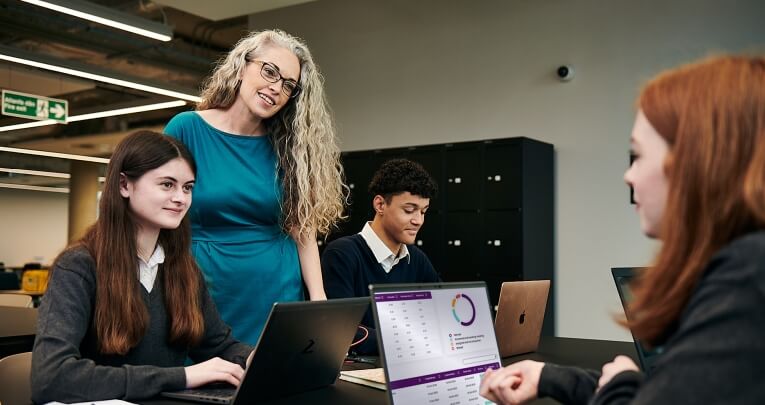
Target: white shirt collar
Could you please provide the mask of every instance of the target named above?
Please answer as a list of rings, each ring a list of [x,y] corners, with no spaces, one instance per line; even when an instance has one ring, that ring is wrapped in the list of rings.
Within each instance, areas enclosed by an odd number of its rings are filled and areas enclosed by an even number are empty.
[[[389,273],[393,267],[402,259],[406,257],[409,264],[410,258],[407,246],[404,243],[396,256],[379,237],[371,227],[371,222],[367,222],[363,228],[359,233],[366,242],[378,262],[386,273]]]
[[[151,292],[157,275],[159,263],[160,264],[164,263],[165,259],[165,254],[162,246],[158,244],[149,260],[145,262],[139,255],[139,277],[141,284],[145,287],[148,292]]]

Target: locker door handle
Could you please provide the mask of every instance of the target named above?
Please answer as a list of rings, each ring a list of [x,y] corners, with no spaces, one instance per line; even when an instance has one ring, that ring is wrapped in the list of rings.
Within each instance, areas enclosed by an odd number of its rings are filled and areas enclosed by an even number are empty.
[[[459,246],[461,246],[461,240],[453,240],[455,241],[450,240],[446,243],[448,243],[448,245]]]
[[[423,245],[423,241],[421,240],[417,240],[416,243],[417,246],[421,246]]]
[[[351,183],[348,185],[349,189],[353,189],[355,188],[355,184],[353,183]]]
[[[487,245],[492,246],[501,246],[501,240],[488,240],[487,243]]]

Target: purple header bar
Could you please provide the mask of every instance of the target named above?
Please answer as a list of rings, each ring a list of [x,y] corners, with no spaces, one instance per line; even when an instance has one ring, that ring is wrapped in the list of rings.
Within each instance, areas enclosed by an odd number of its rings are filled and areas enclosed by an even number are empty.
[[[376,293],[374,296],[375,302],[396,301],[414,300],[427,299],[432,299],[431,291],[422,291],[420,292],[415,292],[393,293]]]
[[[424,384],[450,379],[457,378],[465,376],[484,372],[487,368],[500,369],[500,363],[495,362],[483,365],[469,367],[461,369],[416,377],[401,380],[391,381],[389,385],[391,390],[404,388],[412,386]]]

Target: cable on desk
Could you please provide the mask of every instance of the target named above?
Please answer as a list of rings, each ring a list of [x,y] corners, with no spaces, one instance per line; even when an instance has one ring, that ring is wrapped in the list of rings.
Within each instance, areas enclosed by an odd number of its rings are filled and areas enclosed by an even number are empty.
[[[350,346],[351,347],[355,346],[362,343],[363,342],[368,338],[369,334],[369,330],[365,327],[361,325],[358,325],[358,328],[362,329],[364,332],[365,333],[364,336],[357,341],[352,343]]]

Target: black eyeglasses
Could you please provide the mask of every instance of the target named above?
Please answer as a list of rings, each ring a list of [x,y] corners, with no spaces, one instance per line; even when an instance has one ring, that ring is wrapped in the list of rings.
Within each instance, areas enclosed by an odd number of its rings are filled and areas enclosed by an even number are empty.
[[[277,66],[268,62],[256,60],[248,61],[249,62],[255,62],[261,64],[261,68],[260,73],[263,79],[271,83],[276,83],[282,80],[282,93],[291,98],[295,98],[300,94],[302,87],[295,81],[290,79],[286,79],[281,75]]]

